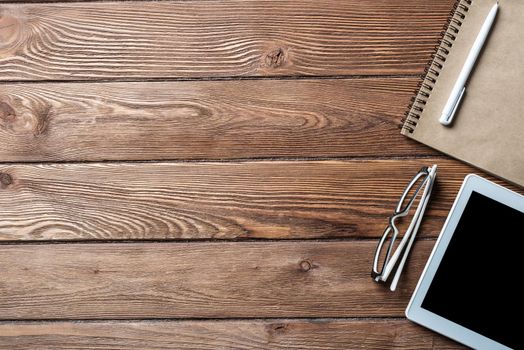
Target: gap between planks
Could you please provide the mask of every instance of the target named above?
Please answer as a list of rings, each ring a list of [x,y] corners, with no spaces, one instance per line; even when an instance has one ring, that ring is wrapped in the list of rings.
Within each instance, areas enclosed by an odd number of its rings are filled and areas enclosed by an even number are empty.
[[[68,319],[64,318],[56,319],[23,319],[5,320],[0,318],[0,325],[21,324],[31,324],[48,323],[52,324],[61,323],[90,323],[94,324],[115,323],[120,323],[122,324],[140,322],[161,323],[172,323],[195,322],[209,323],[218,322],[259,322],[284,322],[288,321],[303,322],[367,322],[365,321],[375,322],[406,321],[406,317],[392,316],[377,316],[347,317],[343,316],[337,317],[303,317],[297,316],[295,317],[256,317],[258,318],[242,317],[214,318],[148,318],[126,319]]]
[[[246,158],[188,159],[160,159],[138,160],[74,160],[60,160],[52,161],[48,160],[40,161],[0,161],[0,165],[35,165],[39,164],[43,165],[64,164],[74,165],[77,164],[92,164],[94,165],[107,163],[116,165],[121,164],[171,164],[177,163],[184,164],[222,163],[227,164],[258,162],[308,162],[331,161],[349,162],[354,161],[381,161],[422,160],[426,159],[433,160],[443,159],[441,160],[452,159],[444,154],[411,154],[408,156],[350,156],[328,157],[256,157]]]
[[[196,238],[192,239],[134,239],[112,240],[92,239],[76,240],[72,239],[68,240],[0,240],[0,246],[19,245],[25,245],[30,246],[35,245],[55,245],[74,244],[78,245],[87,244],[147,244],[164,243],[183,244],[187,243],[202,244],[220,244],[225,242],[232,243],[236,242],[241,243],[258,243],[262,244],[266,243],[287,242],[354,242],[377,242],[377,237],[352,237],[330,238],[306,238],[293,239],[247,238],[215,239]],[[419,241],[435,241],[436,237],[431,236],[427,237],[423,236],[416,239]]]
[[[220,77],[198,77],[150,78],[138,78],[140,79],[120,77],[109,79],[102,78],[93,80],[53,80],[49,79],[43,80],[1,80],[3,84],[19,85],[30,84],[38,84],[42,85],[51,84],[65,84],[69,83],[80,84],[93,84],[116,83],[128,82],[133,83],[139,83],[154,82],[158,83],[181,82],[220,81],[255,81],[266,80],[285,81],[289,80],[293,81],[312,80],[351,80],[374,79],[395,79],[399,78],[424,79],[424,74],[371,74],[369,75],[329,75],[317,76],[313,75],[297,76],[242,76]],[[128,0],[132,2],[137,0]]]

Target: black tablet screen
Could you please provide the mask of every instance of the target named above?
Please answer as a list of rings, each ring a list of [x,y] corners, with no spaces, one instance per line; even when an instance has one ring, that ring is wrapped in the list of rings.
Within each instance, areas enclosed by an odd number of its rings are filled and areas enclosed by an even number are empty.
[[[423,308],[516,350],[524,348],[524,335],[519,320],[521,316],[520,312],[523,308],[524,292],[517,287],[521,283],[523,275],[521,271],[524,257],[524,213],[473,191],[422,304]]]

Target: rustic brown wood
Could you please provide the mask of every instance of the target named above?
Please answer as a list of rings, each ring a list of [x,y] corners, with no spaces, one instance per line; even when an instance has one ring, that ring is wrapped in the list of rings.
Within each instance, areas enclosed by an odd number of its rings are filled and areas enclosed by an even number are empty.
[[[421,229],[421,235],[434,237],[438,234],[463,178],[474,169],[451,159],[428,159],[415,160],[289,161],[226,163],[173,163],[8,165],[0,166],[0,240],[69,240],[164,239],[301,238],[376,237],[382,234],[386,220],[395,206],[404,187],[421,166],[437,163],[440,167],[434,195]]]
[[[0,4],[0,81],[8,82],[0,86],[0,164],[0,180],[0,349],[305,349],[462,349],[459,345],[400,318],[463,177],[473,169],[401,136],[397,127],[429,59],[454,1],[299,0],[86,2],[13,0],[32,4]],[[369,273],[375,240],[351,238],[377,238],[406,181],[422,166],[439,163],[439,183],[398,292],[394,294],[370,281]],[[145,242],[74,243],[70,241],[150,240]],[[120,162],[66,163],[103,160]]]
[[[265,321],[253,320],[229,321],[171,321],[95,322],[21,323],[0,323],[0,348],[14,350],[38,349],[55,350],[70,350],[71,348],[104,350],[175,349],[274,349],[307,349],[342,350],[362,348],[390,350],[440,350],[465,349],[460,345],[406,321],[394,320],[335,320],[331,319],[303,320],[274,319]]]
[[[400,156],[438,153],[400,135],[398,126],[416,86],[418,78],[334,80],[172,82],[166,83],[60,84],[11,84],[0,86],[0,160],[9,161],[199,159],[266,157]]]
[[[385,287],[374,283],[370,277],[371,262],[376,243],[372,241],[347,241],[198,243],[68,244],[42,245],[0,245],[0,264],[4,283],[0,283],[0,319],[128,319],[151,318],[310,317],[403,317],[406,306],[434,242],[425,240],[418,242],[411,254],[411,260],[395,295]]]
[[[355,0],[347,1],[327,0],[307,2],[294,0],[282,1],[199,1],[129,2],[108,4],[100,3],[23,4],[1,5],[0,27],[0,80],[64,80],[122,78],[128,79],[149,78],[260,76],[404,74],[421,74],[435,45],[454,1],[394,1]]]

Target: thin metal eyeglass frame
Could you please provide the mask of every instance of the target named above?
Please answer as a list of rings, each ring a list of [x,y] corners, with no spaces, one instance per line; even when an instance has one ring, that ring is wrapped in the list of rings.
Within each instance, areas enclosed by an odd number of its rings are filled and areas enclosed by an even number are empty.
[[[395,224],[395,220],[399,218],[407,215],[419,193],[424,188],[423,194],[411,223],[407,229],[406,234],[394,255],[394,263],[395,265],[408,239],[410,240],[407,247],[402,260],[391,287],[391,291],[395,289],[402,269],[414,239],[424,211],[430,196],[436,173],[437,165],[430,167],[424,167],[414,176],[404,190],[400,198],[394,213],[389,217],[388,224],[376,248],[371,276],[377,282],[385,282],[389,276],[392,269],[390,264],[393,247],[399,233],[398,229]],[[393,230],[393,234],[387,248],[383,264],[380,270],[378,270],[379,260],[384,247],[384,244]],[[418,182],[418,185],[406,204],[402,206],[406,200],[406,198],[410,192]]]

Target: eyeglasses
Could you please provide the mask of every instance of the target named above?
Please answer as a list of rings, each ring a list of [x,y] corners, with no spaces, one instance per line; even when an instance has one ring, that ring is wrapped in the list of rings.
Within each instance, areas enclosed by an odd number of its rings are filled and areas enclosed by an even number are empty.
[[[393,214],[389,218],[389,222],[376,248],[371,276],[377,282],[387,282],[388,278],[396,266],[396,272],[390,286],[390,291],[395,291],[406,260],[415,238],[431,194],[437,171],[437,164],[430,167],[424,167],[414,176],[405,189]],[[409,225],[402,239],[392,254],[395,243],[399,233],[396,223],[399,218],[407,216],[412,206],[419,197],[417,208]],[[398,264],[397,263],[402,253],[402,258]]]

